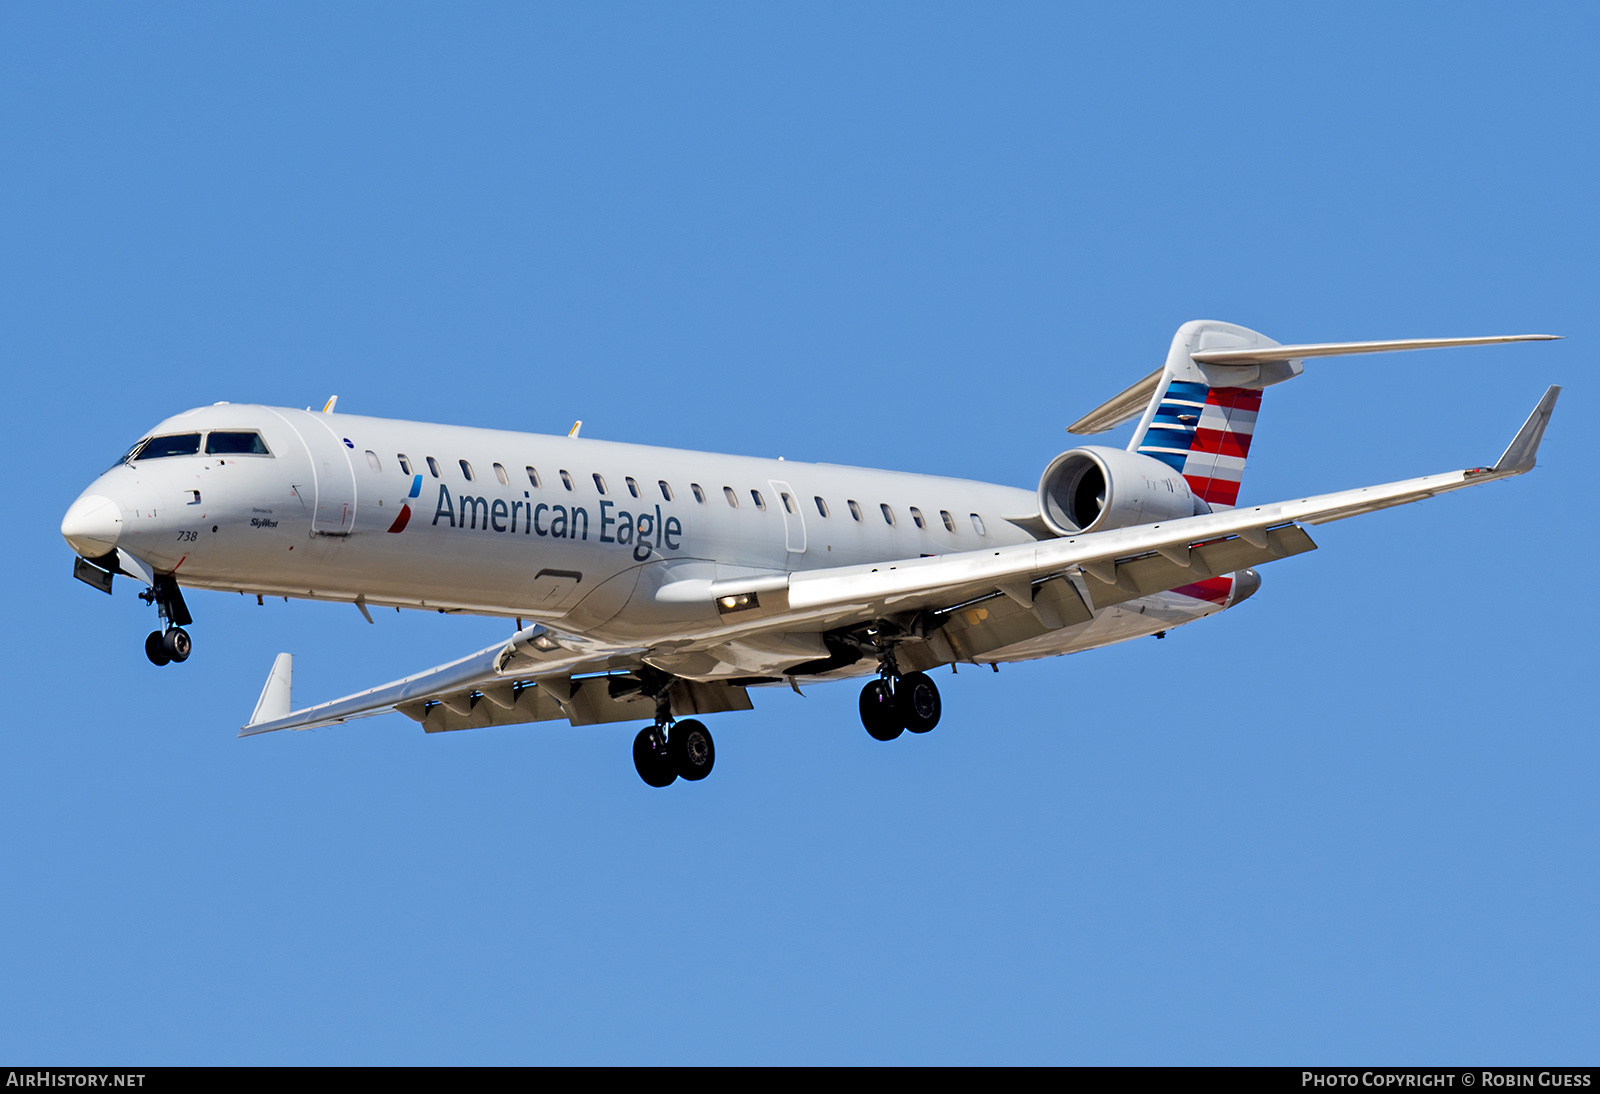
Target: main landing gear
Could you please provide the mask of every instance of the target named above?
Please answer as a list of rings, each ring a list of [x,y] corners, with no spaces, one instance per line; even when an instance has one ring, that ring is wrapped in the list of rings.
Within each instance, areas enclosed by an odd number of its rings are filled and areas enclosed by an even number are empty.
[[[880,741],[894,740],[905,730],[925,734],[938,724],[942,710],[939,692],[931,678],[920,671],[902,675],[896,669],[892,648],[885,650],[880,662],[879,678],[868,683],[861,692],[859,706],[861,719],[869,735]]]
[[[150,662],[159,666],[174,662],[180,663],[188,659],[192,650],[192,639],[183,627],[193,622],[176,581],[171,575],[159,575],[151,588],[138,594],[145,602],[155,604],[164,627],[149,634],[145,641],[145,652]]]
[[[715,752],[711,735],[703,723],[693,719],[675,721],[671,718],[668,692],[664,689],[657,694],[657,712],[655,724],[640,731],[633,744],[633,756],[636,768],[642,780],[652,787],[666,787],[680,777],[689,781],[699,781],[709,775],[714,764]]]

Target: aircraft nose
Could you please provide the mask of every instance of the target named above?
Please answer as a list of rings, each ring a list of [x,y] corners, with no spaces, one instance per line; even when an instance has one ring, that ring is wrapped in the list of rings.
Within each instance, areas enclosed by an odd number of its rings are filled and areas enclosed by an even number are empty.
[[[79,555],[86,558],[95,558],[106,554],[115,549],[123,524],[122,510],[114,501],[104,496],[91,494],[78,498],[67,511],[61,524],[61,532],[68,545]]]

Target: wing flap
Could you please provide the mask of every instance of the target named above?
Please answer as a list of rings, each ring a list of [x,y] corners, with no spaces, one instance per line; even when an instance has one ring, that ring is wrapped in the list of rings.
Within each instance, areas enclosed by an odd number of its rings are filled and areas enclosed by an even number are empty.
[[[1315,550],[1317,546],[1304,530],[1292,524],[1266,530],[1264,543],[1257,545],[1240,536],[1190,547],[1187,562],[1179,562],[1157,551],[1114,564],[1113,581],[1086,569],[1091,579],[1084,584],[1096,610],[1279,559]]]

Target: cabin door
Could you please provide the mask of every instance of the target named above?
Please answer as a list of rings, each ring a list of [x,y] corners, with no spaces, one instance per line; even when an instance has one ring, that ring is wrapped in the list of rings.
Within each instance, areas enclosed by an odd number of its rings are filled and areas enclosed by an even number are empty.
[[[784,522],[786,549],[791,563],[797,562],[797,556],[803,555],[807,548],[807,535],[801,503],[794,491],[785,481],[769,480],[769,485],[777,496],[777,502]]]

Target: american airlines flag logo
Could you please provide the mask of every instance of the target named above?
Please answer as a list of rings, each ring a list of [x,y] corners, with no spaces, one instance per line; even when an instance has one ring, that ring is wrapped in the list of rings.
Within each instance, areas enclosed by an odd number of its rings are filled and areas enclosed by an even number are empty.
[[[1160,460],[1182,473],[1194,494],[1216,510],[1234,508],[1262,396],[1260,389],[1214,388],[1195,382],[1171,381],[1137,451]]]

